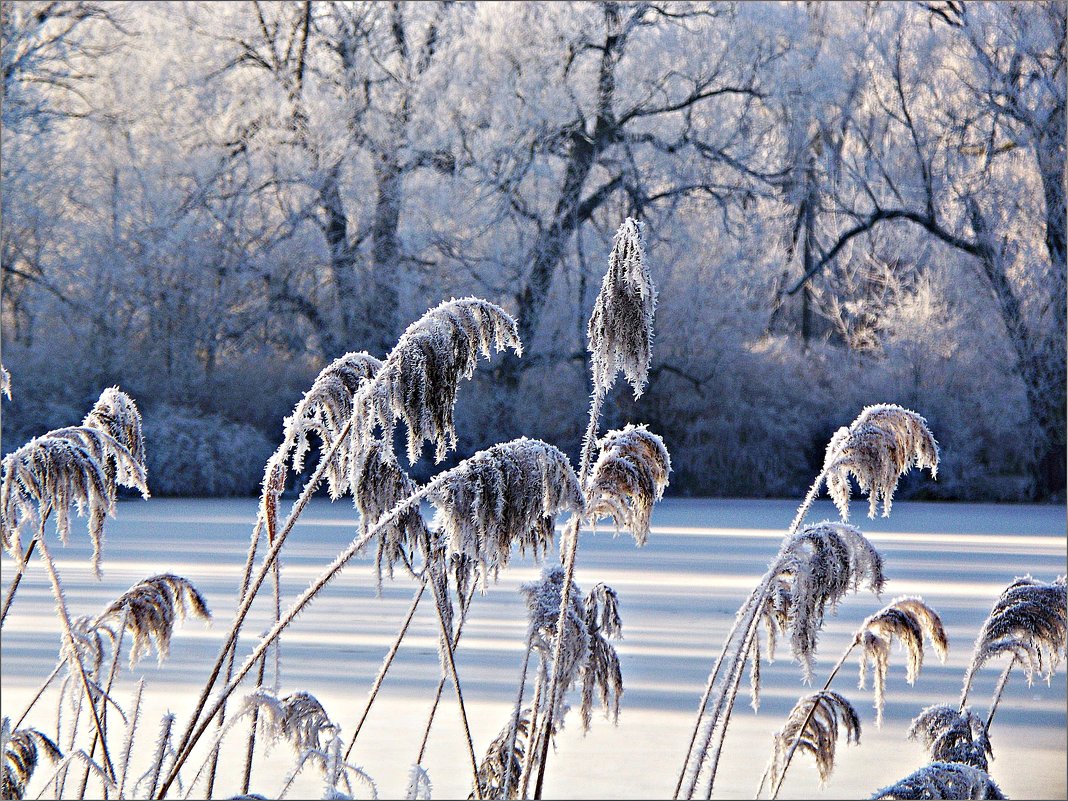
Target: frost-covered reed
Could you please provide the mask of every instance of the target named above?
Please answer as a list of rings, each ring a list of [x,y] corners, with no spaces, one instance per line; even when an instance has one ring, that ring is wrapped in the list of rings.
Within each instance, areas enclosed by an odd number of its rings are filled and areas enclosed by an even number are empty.
[[[881,557],[857,529],[847,524],[851,474],[863,491],[869,495],[871,516],[882,499],[886,515],[900,475],[917,465],[937,470],[938,448],[922,416],[893,404],[866,407],[848,428],[840,428],[828,444],[824,465],[794,517],[778,555],[740,609],[706,684],[687,752],[676,783],[675,797],[693,798],[697,793],[709,797],[713,789],[722,747],[747,660],[754,659],[751,676],[756,704],[759,690],[759,647],[755,633],[762,619],[769,634],[769,651],[779,633],[789,633],[792,649],[806,678],[811,676],[812,655],[827,607],[834,608],[844,595],[865,583],[875,594],[881,591],[884,581]],[[806,515],[825,481],[843,521],[802,527]]]

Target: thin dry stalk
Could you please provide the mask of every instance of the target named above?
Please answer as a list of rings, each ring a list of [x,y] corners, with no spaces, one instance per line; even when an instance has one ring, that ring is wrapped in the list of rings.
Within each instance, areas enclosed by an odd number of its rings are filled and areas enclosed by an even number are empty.
[[[386,655],[369,692],[368,697],[357,723],[352,737],[344,755],[344,759],[348,760],[358,737],[377,697],[382,684],[389,669],[409,628],[420,601],[426,589],[427,581],[426,576],[417,589],[404,620],[392,645]]]

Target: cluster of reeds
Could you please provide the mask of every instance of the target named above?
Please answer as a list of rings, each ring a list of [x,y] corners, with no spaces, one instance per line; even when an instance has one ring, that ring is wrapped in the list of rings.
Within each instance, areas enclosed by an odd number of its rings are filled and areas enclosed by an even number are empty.
[[[742,606],[708,680],[675,796],[710,798],[725,737],[747,660],[750,670],[754,709],[759,703],[761,653],[756,630],[762,620],[767,633],[766,657],[773,658],[777,639],[787,635],[806,682],[812,680],[812,659],[827,608],[834,608],[845,594],[865,586],[878,595],[884,584],[883,559],[858,529],[847,523],[851,476],[870,498],[869,516],[875,516],[880,500],[886,516],[900,475],[916,466],[937,470],[938,446],[921,416],[895,405],[867,407],[849,427],[839,429],[828,446],[823,467],[801,505],[781,547],[768,570]],[[1002,798],[1000,789],[986,772],[992,751],[988,730],[1013,668],[1023,670],[1029,683],[1039,674],[1049,681],[1066,650],[1065,577],[1049,585],[1027,577],[1015,580],[1000,597],[982,627],[965,680],[959,706],[937,705],[924,710],[912,723],[907,736],[923,742],[933,762],[891,786],[875,792],[874,798]],[[813,756],[821,783],[830,778],[839,739],[858,744],[862,720],[850,700],[829,688],[852,653],[859,652],[860,689],[870,674],[874,690],[875,724],[881,726],[892,642],[898,641],[906,653],[906,681],[914,683],[923,664],[925,638],[945,663],[949,643],[940,616],[919,597],[899,597],[863,621],[820,689],[799,699],[773,738],[772,756],[756,791],[777,798],[797,752]],[[975,674],[987,661],[1008,655],[985,721],[966,705]],[[824,483],[841,514],[842,521],[803,525],[806,515]]]
[[[187,613],[208,618],[206,601],[187,579],[167,574],[144,580],[90,619],[71,616],[44,534],[49,518],[65,543],[74,513],[86,514],[98,571],[105,516],[114,512],[118,486],[132,487],[149,497],[139,416],[134,401],[116,389],[107,390],[80,426],[50,432],[4,458],[2,543],[19,570],[3,603],[5,617],[35,548],[49,572],[65,636],[60,662],[13,727],[4,719],[4,796],[22,797],[41,755],[58,761],[49,785],[58,795],[71,794],[70,771],[82,763],[79,798],[94,781],[105,796],[164,798],[176,792],[216,794],[221,749],[228,736],[246,738],[242,797],[257,797],[252,756],[278,739],[293,745],[296,763],[279,796],[309,764],[320,771],[333,798],[377,791],[372,780],[348,759],[422,598],[429,594],[439,629],[442,672],[410,777],[410,797],[428,797],[432,786],[422,762],[444,684],[451,683],[459,707],[475,798],[524,796],[533,776],[540,796],[550,740],[563,724],[568,689],[580,691],[582,726],[589,728],[595,697],[611,717],[617,715],[624,682],[612,641],[621,631],[616,592],[600,583],[583,600],[573,579],[580,528],[607,516],[643,543],[649,532],[651,509],[667,484],[671,461],[661,439],[641,425],[599,434],[600,409],[620,370],[639,394],[648,375],[655,298],[638,223],[630,219],[620,227],[589,328],[593,383],[590,420],[578,472],[563,452],[547,442],[522,438],[482,450],[420,485],[406,474],[392,448],[398,422],[406,431],[408,460],[415,463],[428,440],[439,463],[457,445],[454,410],[460,379],[471,377],[480,358],[508,348],[521,355],[517,324],[505,310],[478,297],[446,301],[412,324],[383,360],[364,353],[349,353],[327,366],[284,422],[282,442],[265,466],[259,512],[251,537],[234,616],[191,714],[184,721],[169,713],[161,722],[147,774],[126,776],[141,715],[143,684],[126,706],[111,696],[126,643],[131,666],[151,650],[166,659],[175,622]],[[318,701],[305,691],[283,696],[265,680],[269,652],[277,659],[280,635],[353,558],[373,546],[379,584],[399,566],[417,583],[412,605],[383,663],[348,744]],[[561,549],[561,566],[547,569],[542,581],[524,588],[532,611],[515,713],[480,763],[470,733],[455,653],[471,603],[508,565],[514,550],[544,558],[555,546],[556,517],[571,514]],[[324,481],[332,500],[350,495],[359,516],[358,534],[286,609],[281,596],[281,551],[311,497]],[[236,657],[244,621],[265,584],[273,587],[275,621],[241,662]],[[20,726],[50,684],[65,674],[56,738]],[[318,459],[288,512],[282,509],[286,486],[316,451]],[[536,655],[535,701],[523,709],[530,655]],[[232,699],[251,674],[254,684],[239,702]],[[429,524],[419,511],[424,501],[437,510]],[[189,760],[203,740],[199,768]]]
[[[283,423],[282,442],[267,463],[233,617],[189,716],[163,715],[144,774],[130,776],[131,752],[145,729],[142,679],[128,704],[114,697],[125,645],[130,668],[151,652],[166,660],[176,622],[187,615],[210,620],[207,602],[189,580],[169,573],[145,578],[93,616],[72,615],[46,536],[48,520],[66,544],[75,515],[85,515],[98,574],[105,522],[123,486],[149,497],[140,415],[133,400],[116,388],[106,390],[80,425],[48,432],[3,458],[0,537],[17,568],[2,605],[5,620],[36,549],[49,579],[63,636],[58,662],[21,716],[2,719],[3,797],[22,798],[43,759],[54,769],[42,786],[59,797],[168,797],[218,794],[221,749],[228,738],[242,738],[244,757],[237,798],[285,797],[303,771],[316,770],[330,799],[378,794],[376,782],[349,759],[423,598],[429,597],[438,632],[441,670],[406,786],[407,798],[430,798],[434,786],[424,764],[428,740],[447,683],[456,698],[473,798],[541,798],[552,742],[565,723],[568,692],[576,690],[581,727],[588,731],[597,701],[609,719],[617,719],[625,685],[615,642],[621,635],[620,598],[602,582],[584,596],[575,580],[581,532],[606,518],[642,546],[650,534],[652,510],[668,484],[672,461],[661,438],[641,424],[601,433],[601,409],[620,372],[639,396],[648,378],[656,294],[646,259],[640,223],[627,219],[618,231],[588,329],[592,384],[589,419],[577,471],[563,451],[544,441],[520,438],[481,450],[420,484],[404,471],[392,445],[398,424],[404,425],[408,463],[417,461],[429,440],[437,463],[456,447],[455,403],[460,382],[496,351],[522,352],[516,321],[502,308],[477,297],[445,301],[412,324],[385,358],[352,352],[328,364]],[[707,682],[675,795],[710,797],[734,705],[749,664],[754,708],[759,704],[761,648],[758,628],[766,628],[766,658],[783,637],[808,681],[823,622],[850,592],[884,589],[884,560],[860,530],[847,522],[852,480],[870,497],[870,515],[889,512],[899,477],[914,466],[937,471],[938,447],[922,416],[896,405],[870,406],[829,441],[825,462],[766,572],[741,606]],[[909,732],[929,749],[933,763],[881,792],[879,798],[1002,797],[986,772],[991,722],[1013,668],[1049,679],[1066,648],[1065,578],[1050,584],[1020,578],[1008,588],[983,626],[958,707],[934,706],[920,714]],[[357,555],[373,548],[377,584],[398,574],[415,582],[413,598],[349,737],[312,694],[267,682],[268,655],[280,662],[280,636]],[[800,699],[774,737],[772,758],[758,789],[777,797],[797,752],[813,756],[822,781],[832,773],[838,739],[859,743],[862,721],[852,703],[830,686],[852,653],[859,652],[861,688],[871,672],[877,726],[882,719],[891,643],[905,646],[907,682],[914,682],[922,666],[926,639],[944,661],[949,647],[940,616],[919,598],[901,596],[863,620],[821,689]],[[540,579],[522,586],[528,618],[515,700],[500,732],[477,758],[455,654],[473,602],[494,584],[517,550],[541,560],[556,548],[557,517],[568,514],[559,542],[560,564],[545,566]],[[332,500],[350,496],[358,516],[357,533],[300,595],[283,604],[281,553],[309,501],[324,482]],[[966,706],[974,675],[988,660],[1009,657],[985,721]],[[243,624],[266,583],[273,589],[273,623],[238,660]],[[280,741],[292,747],[292,767],[281,787],[264,787],[253,758]],[[22,724],[59,678],[55,736]],[[842,519],[805,525],[808,510],[825,485]],[[318,460],[286,512],[285,491],[313,453]],[[420,510],[424,502],[436,510],[429,523]],[[6,370],[2,390],[11,397]]]

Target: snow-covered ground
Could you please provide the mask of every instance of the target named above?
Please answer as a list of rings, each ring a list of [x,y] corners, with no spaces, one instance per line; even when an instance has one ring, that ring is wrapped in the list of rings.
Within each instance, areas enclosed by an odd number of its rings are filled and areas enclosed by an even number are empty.
[[[584,590],[603,580],[619,592],[625,637],[618,645],[627,690],[618,727],[598,716],[586,737],[573,713],[549,763],[545,797],[670,798],[693,726],[700,691],[736,610],[776,550],[795,507],[790,501],[671,499],[658,506],[648,544],[643,550],[607,531],[582,534],[576,580]],[[821,682],[861,620],[897,594],[920,594],[944,616],[952,648],[945,666],[930,652],[915,687],[905,683],[903,654],[895,650],[888,685],[885,723],[875,728],[871,690],[857,690],[855,660],[834,683],[862,712],[862,745],[841,748],[835,773],[822,791],[810,760],[797,759],[784,786],[785,797],[865,797],[925,764],[922,748],[904,737],[910,719],[928,704],[956,702],[974,638],[994,599],[1015,576],[1029,574],[1047,581],[1066,571],[1065,507],[940,504],[900,501],[889,519],[867,520],[866,505],[855,504],[853,518],[882,553],[889,581],[882,600],[867,594],[851,596],[824,628],[815,673]],[[230,618],[256,505],[252,500],[157,500],[121,503],[117,518],[108,522],[102,582],[92,578],[85,534],[55,551],[71,608],[80,615],[96,612],[138,579],[166,571],[187,577],[206,595],[218,621],[210,629],[193,620],[181,627],[161,670],[151,658],[123,674],[116,696],[127,700],[137,677],[146,676],[149,708],[139,756],[146,761],[162,711],[172,709],[182,727]],[[351,565],[283,636],[282,692],[306,690],[316,695],[348,736],[416,587],[401,576],[376,593],[368,556]],[[505,723],[520,669],[525,622],[518,586],[540,572],[529,560],[516,560],[484,596],[476,596],[457,656],[476,749],[480,754]],[[439,676],[435,622],[428,606],[420,609],[352,756],[377,782],[382,797],[401,796]],[[995,760],[990,771],[1010,798],[1066,798],[1065,668],[1062,664],[1051,686],[1013,677],[992,729]],[[771,748],[771,735],[805,687],[785,647],[774,664],[763,666],[763,701],[758,714],[739,702],[726,742],[715,797],[753,797]],[[3,715],[17,715],[55,662],[59,639],[51,598],[40,564],[33,563],[2,633]],[[284,595],[293,598],[354,535],[356,516],[349,504],[316,501],[309,507],[284,550]],[[466,797],[471,782],[451,691],[445,694],[425,760],[438,798]],[[258,768],[251,790],[272,797],[292,763],[287,747],[279,743]],[[979,713],[984,714],[1000,665],[986,667],[972,696]],[[234,744],[218,794],[236,793],[241,759]],[[54,705],[49,695],[28,722],[55,731]],[[246,631],[262,631],[269,613],[265,595]],[[829,503],[819,502],[809,519],[836,518]],[[12,562],[4,557],[4,587],[12,574]],[[310,779],[302,792],[317,791]]]

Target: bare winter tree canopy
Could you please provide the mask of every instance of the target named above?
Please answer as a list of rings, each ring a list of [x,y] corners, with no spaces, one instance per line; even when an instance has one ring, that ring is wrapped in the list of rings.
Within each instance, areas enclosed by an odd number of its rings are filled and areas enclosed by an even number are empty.
[[[515,321],[524,357],[509,352],[476,364],[473,387],[458,397],[454,464],[481,449],[522,435],[576,444],[587,412],[587,328],[610,253],[623,220],[634,219],[629,271],[652,270],[656,294],[630,293],[656,313],[656,340],[645,339],[625,379],[650,383],[638,400],[617,386],[603,400],[609,428],[640,418],[661,436],[675,466],[670,489],[684,493],[783,496],[803,493],[836,426],[874,401],[920,409],[939,438],[938,483],[903,475],[897,494],[992,500],[1065,497],[1066,213],[1065,2],[701,3],[398,3],[337,1],[118,4],[64,0],[0,5],[3,146],[0,250],[5,391],[3,452],[81,417],[103,387],[117,384],[139,400],[155,494],[255,494],[284,419],[323,368],[348,353],[385,360],[409,321],[448,298],[482,297]],[[440,449],[413,453],[412,479],[424,482]],[[208,470],[216,446],[241,456]]]

